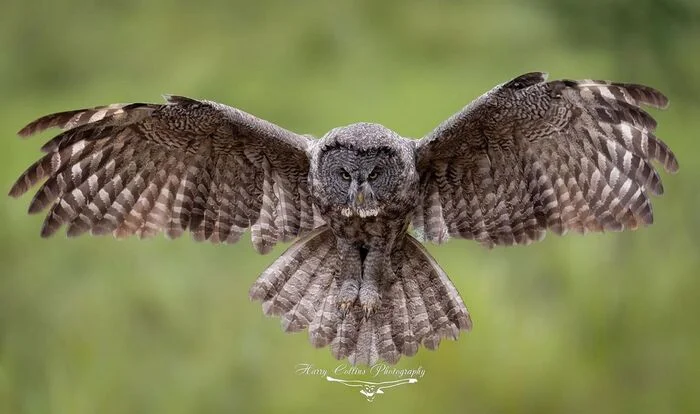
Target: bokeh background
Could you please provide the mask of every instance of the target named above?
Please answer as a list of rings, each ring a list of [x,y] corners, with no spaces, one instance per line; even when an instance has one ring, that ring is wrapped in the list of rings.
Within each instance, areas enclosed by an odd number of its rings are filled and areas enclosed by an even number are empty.
[[[650,84],[666,92],[673,103],[667,112],[653,111],[660,124],[658,133],[677,153],[682,170],[675,177],[662,174],[667,195],[655,200],[655,225],[633,233],[556,237],[528,247],[484,250],[472,242],[458,241],[430,249],[462,293],[476,323],[473,332],[401,361],[398,368],[424,367],[426,374],[417,384],[389,390],[370,404],[354,389],[294,374],[295,365],[304,362],[331,370],[337,365],[327,349],[313,350],[305,334],[287,335],[246,296],[249,285],[285,246],[266,256],[257,256],[247,239],[234,246],[199,245],[189,238],[118,241],[95,237],[39,239],[42,217],[25,215],[30,196],[17,200],[0,196],[0,413],[137,413],[358,412],[520,412],[673,413],[700,411],[700,187],[700,100],[700,3],[695,0],[563,0],[470,2],[448,1],[147,1],[9,0],[0,13],[0,188],[8,190],[16,177],[34,160],[48,134],[23,142],[14,135],[28,121],[49,112],[115,102],[158,101],[164,92],[218,100],[302,133],[321,135],[334,126],[361,121],[380,122],[406,136],[420,137],[484,91],[519,74],[535,70],[549,71],[552,77],[610,79]]]

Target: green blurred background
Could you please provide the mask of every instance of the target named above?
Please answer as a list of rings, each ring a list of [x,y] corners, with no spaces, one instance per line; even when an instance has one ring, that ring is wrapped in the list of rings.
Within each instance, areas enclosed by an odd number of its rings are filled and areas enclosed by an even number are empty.
[[[9,1],[0,15],[0,130],[4,138],[0,155],[0,187],[8,190],[16,177],[39,156],[38,149],[49,134],[23,142],[13,135],[28,121],[50,112],[113,102],[158,101],[164,92],[218,100],[302,133],[321,135],[332,127],[360,121],[380,122],[406,136],[420,137],[485,90],[526,71],[543,70],[558,78],[601,78],[650,84],[666,92],[673,103],[667,112],[653,111],[660,124],[658,133],[677,153],[682,168],[677,176],[663,175],[667,195],[655,201],[655,225],[633,233],[556,237],[528,247],[484,250],[472,242],[458,241],[430,249],[457,286],[474,317],[474,330],[432,352],[424,350],[397,365],[406,368],[424,367],[426,374],[417,384],[389,390],[370,404],[354,389],[295,374],[294,367],[302,361],[332,370],[337,364],[327,349],[313,350],[305,334],[287,335],[247,297],[248,287],[285,247],[258,257],[247,240],[234,246],[201,245],[186,238],[116,241],[111,238],[39,239],[42,217],[25,215],[30,196],[0,201],[0,413],[133,413],[354,412],[368,409],[385,412],[650,412],[700,412],[700,237],[700,168],[698,132],[700,128],[700,3],[694,0],[428,2],[412,1],[253,1]]]

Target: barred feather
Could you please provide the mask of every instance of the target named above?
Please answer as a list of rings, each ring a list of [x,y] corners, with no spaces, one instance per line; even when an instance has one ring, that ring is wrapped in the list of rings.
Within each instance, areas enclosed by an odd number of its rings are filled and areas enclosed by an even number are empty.
[[[267,252],[279,240],[289,240],[319,224],[315,217],[306,178],[309,167],[307,151],[309,139],[295,134],[238,110],[215,103],[170,95],[166,104],[120,104],[58,113],[41,117],[20,130],[19,134],[24,137],[55,127],[65,130],[45,144],[42,150],[48,153],[23,172],[9,192],[11,196],[18,197],[40,182],[46,180],[31,202],[29,210],[33,214],[50,206],[42,231],[42,236],[50,236],[63,225],[67,226],[69,236],[75,236],[90,231],[94,234],[111,233],[120,238],[135,234],[146,238],[164,230],[171,237],[176,237],[190,229],[195,239],[234,243],[244,231],[252,225],[254,246],[261,252]]]
[[[296,242],[260,276],[250,290],[250,298],[261,301],[264,314],[281,316],[282,329],[288,332],[308,329],[310,341],[316,347],[329,346],[334,358],[345,359],[356,365],[370,365],[380,360],[395,364],[402,355],[413,356],[421,344],[429,349],[436,349],[443,338],[456,339],[460,331],[472,329],[470,317],[457,291],[444,273],[419,242],[407,235],[391,254],[392,271],[381,279],[381,306],[370,318],[365,318],[360,303],[356,302],[343,317],[338,309],[339,282],[341,259],[337,250],[335,237],[329,228],[323,227]]]
[[[327,227],[312,194],[308,171],[316,155],[308,137],[300,136],[241,111],[217,103],[167,95],[165,104],[118,104],[46,115],[19,131],[23,137],[54,127],[64,130],[41,147],[46,154],[29,167],[9,190],[14,198],[43,182],[28,206],[31,214],[49,209],[40,234],[46,238],[65,226],[69,237],[86,233],[149,237],[162,232],[174,238],[189,230],[195,240],[234,244],[248,228],[257,251],[268,253],[277,242],[301,237],[259,277],[249,292],[250,298],[261,302],[264,314],[279,316],[285,332],[307,331],[314,347],[328,347],[334,356],[354,364],[396,363],[402,355],[413,356],[419,348],[436,349],[444,338],[456,339],[461,331],[471,329],[471,318],[457,290],[436,262],[414,238],[405,234],[405,217],[390,216],[413,209],[411,195],[406,210],[396,210],[399,201],[366,222],[332,222]],[[347,142],[364,147],[401,145],[400,157],[410,178],[404,192],[420,195],[411,219],[418,235],[442,244],[452,236],[475,240],[485,246],[525,244],[542,239],[548,229],[554,233],[631,230],[654,221],[649,195],[665,192],[655,164],[670,172],[678,171],[678,161],[667,145],[655,135],[657,123],[642,107],[666,108],[669,99],[647,86],[594,80],[545,82],[545,73],[524,74],[488,92],[448,120],[414,146],[399,137],[371,136],[367,124],[350,125]],[[362,238],[343,240],[343,233],[368,233],[370,242]],[[322,205],[325,217],[333,217],[335,205]],[[420,180],[418,190],[412,165],[414,156]],[[387,233],[386,238],[376,242],[376,233]],[[366,223],[391,225],[365,228]],[[358,288],[354,302],[348,293]]]
[[[572,229],[579,232],[632,229],[652,223],[653,216],[648,194],[661,195],[664,191],[660,176],[651,162],[659,162],[668,173],[678,171],[678,162],[668,146],[655,136],[656,121],[641,106],[666,108],[669,100],[657,90],[641,85],[589,80],[545,82],[545,74],[534,73],[524,75],[492,90],[449,119],[417,144],[417,162],[421,178],[422,200],[412,224],[432,242],[444,242],[448,235],[476,240],[485,246],[523,244],[541,239],[547,229],[561,235]]]

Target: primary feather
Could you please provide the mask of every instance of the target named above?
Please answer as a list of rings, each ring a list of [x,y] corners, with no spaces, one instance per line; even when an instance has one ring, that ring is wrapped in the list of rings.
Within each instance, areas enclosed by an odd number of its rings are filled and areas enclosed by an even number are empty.
[[[648,194],[663,194],[661,180],[651,162],[657,160],[668,172],[676,172],[679,164],[670,149],[654,135],[656,123],[640,106],[666,107],[669,101],[663,94],[646,86],[590,80],[545,82],[544,73],[531,73],[517,78],[488,92],[441,125],[417,144],[418,167],[421,177],[422,199],[414,217],[414,224],[430,241],[443,242],[450,236],[473,239],[487,246],[527,243],[543,238],[547,228],[560,235],[572,229],[578,232],[631,229],[652,223],[653,217]]]
[[[307,181],[309,165],[307,154],[309,139],[232,108],[216,103],[169,95],[165,104],[119,104],[47,115],[29,124],[18,133],[23,137],[54,127],[65,130],[41,148],[48,153],[23,173],[9,192],[11,196],[19,196],[41,181],[46,180],[30,203],[29,213],[37,213],[50,206],[42,231],[42,236],[50,236],[65,224],[71,237],[90,230],[95,234],[112,233],[119,238],[135,234],[146,238],[164,230],[169,237],[177,237],[188,229],[198,241],[235,242],[246,229],[251,228],[253,243],[260,252],[267,252],[278,240],[286,241],[312,229],[315,224]]]

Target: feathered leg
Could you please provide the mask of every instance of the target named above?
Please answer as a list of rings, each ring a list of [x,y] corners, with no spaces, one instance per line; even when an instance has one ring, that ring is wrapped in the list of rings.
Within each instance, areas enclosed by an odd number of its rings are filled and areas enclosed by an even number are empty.
[[[359,248],[354,244],[340,238],[337,242],[337,252],[340,262],[342,263],[340,273],[340,290],[337,305],[342,315],[345,316],[353,306],[358,297],[360,289],[360,282],[362,275],[362,260]]]
[[[406,234],[380,264],[384,265],[372,281],[357,276],[363,274],[361,254],[349,261],[340,250],[342,245],[327,227],[316,230],[295,243],[271,266],[258,279],[250,290],[250,298],[262,301],[265,314],[280,315],[283,329],[288,332],[308,329],[310,342],[316,347],[329,346],[333,355],[338,359],[348,358],[351,364],[373,364],[380,360],[393,364],[403,355],[413,356],[421,345],[434,350],[443,338],[456,339],[460,331],[471,329],[471,318],[459,294],[449,279],[419,242]],[[373,312],[367,314],[367,294],[376,294],[377,301]],[[367,260],[372,257],[370,249],[365,258],[364,272],[379,271],[367,267]],[[345,308],[339,306],[345,300]]]

